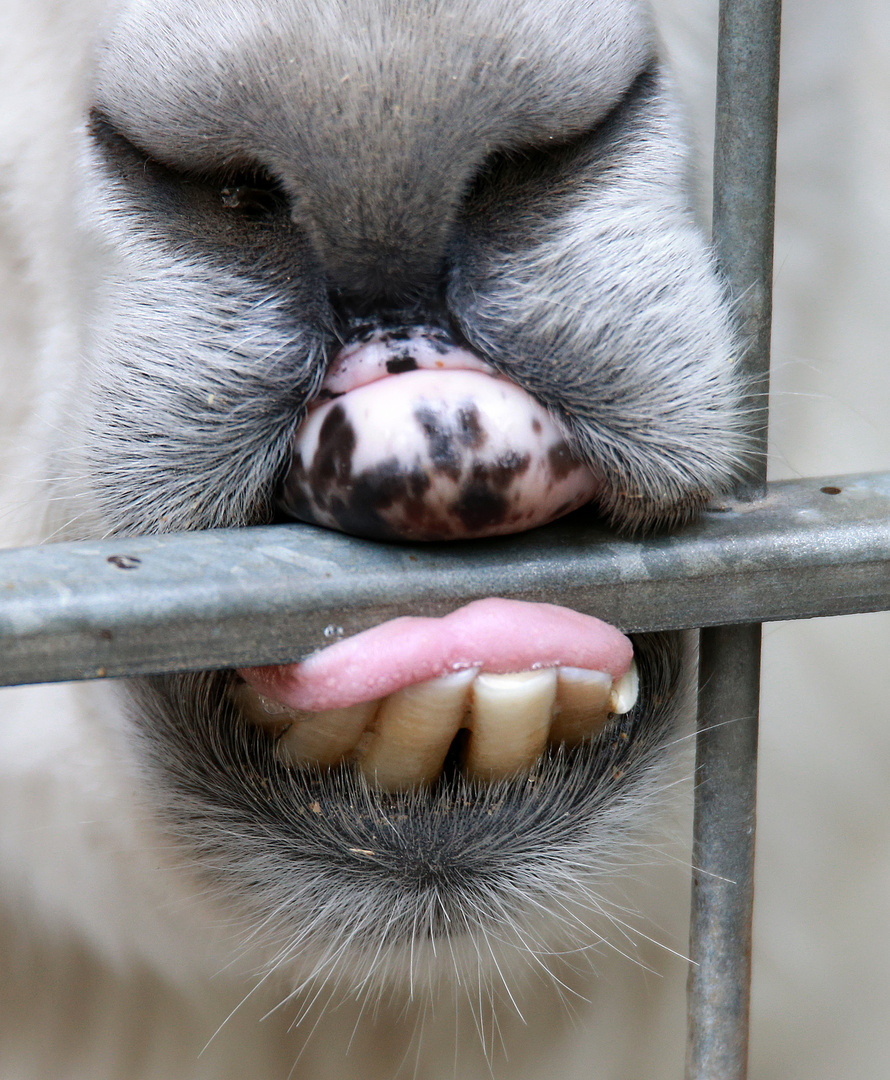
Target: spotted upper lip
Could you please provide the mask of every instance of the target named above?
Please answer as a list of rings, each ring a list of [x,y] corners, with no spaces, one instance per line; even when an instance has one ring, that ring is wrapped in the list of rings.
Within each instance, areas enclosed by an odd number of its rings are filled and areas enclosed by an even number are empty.
[[[285,514],[309,522],[380,540],[451,540],[509,534],[536,527],[579,507],[595,496],[601,483],[591,468],[575,457],[557,420],[525,390],[501,376],[478,355],[423,327],[396,333],[383,331],[344,346],[333,362],[316,405],[296,435],[291,466],[279,500]]]
[[[475,370],[494,376],[496,369],[475,352],[458,344],[446,330],[433,326],[382,326],[374,324],[368,327],[358,327],[338,351],[329,367],[316,402],[321,403],[387,376],[415,370]]]

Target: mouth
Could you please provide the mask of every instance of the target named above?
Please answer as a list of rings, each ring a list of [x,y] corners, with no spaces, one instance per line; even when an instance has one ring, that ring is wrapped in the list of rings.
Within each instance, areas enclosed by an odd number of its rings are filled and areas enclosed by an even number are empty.
[[[447,761],[457,761],[469,778],[502,780],[532,768],[547,746],[573,746],[601,732],[611,716],[628,714],[638,695],[638,673],[629,639],[600,620],[562,608],[493,598],[469,604],[443,618],[407,617],[391,621],[322,650],[301,664],[243,670],[235,699],[247,720],[276,734],[279,755],[292,765],[356,766],[372,785],[388,792],[437,781]],[[499,374],[485,359],[435,327],[368,324],[355,328],[330,365],[318,395],[294,440],[292,459],[278,499],[284,515],[376,539],[453,540],[517,532],[550,521],[593,499],[601,484],[593,468],[574,455],[559,422],[525,390]]]
[[[311,759],[310,745],[333,745],[321,722],[257,715],[257,691],[230,672],[161,676],[146,680],[135,690],[145,751],[166,792],[164,816],[176,835],[189,837],[189,865],[199,866],[205,883],[246,918],[246,926],[275,926],[274,940],[288,942],[287,957],[322,974],[348,953],[363,972],[377,970],[387,957],[395,959],[424,941],[484,938],[510,945],[510,926],[538,926],[530,938],[525,930],[514,943],[517,956],[546,955],[554,945],[548,934],[578,933],[591,940],[585,923],[569,913],[575,903],[586,909],[592,895],[601,911],[610,878],[639,856],[640,801],[657,804],[675,765],[668,748],[675,738],[682,665],[679,635],[650,633],[631,640],[639,680],[637,701],[624,712],[622,702],[582,709],[580,727],[562,739],[557,725],[570,717],[558,711],[542,747],[522,748],[516,769],[505,770],[505,746],[518,741],[504,733],[516,716],[498,703],[496,721],[483,720],[492,769],[472,765],[459,729],[440,764],[444,722],[430,719],[421,699],[421,724],[405,709],[386,716],[386,700],[362,733],[370,733],[368,750],[361,739],[334,764]],[[419,779],[422,768],[393,734],[378,735],[383,720],[404,735],[418,729],[435,779]],[[354,755],[373,754],[378,746],[376,765],[363,767]],[[301,740],[296,749],[282,745],[292,731]],[[428,753],[430,727],[438,740],[435,756]],[[394,763],[395,778],[383,784],[381,773]],[[556,915],[540,926],[543,912]]]
[[[333,766],[352,761],[372,784],[386,790],[402,790],[438,779],[457,739],[461,764],[469,776],[484,780],[503,779],[531,768],[549,744],[573,746],[601,732],[610,717],[629,713],[638,696],[638,675],[631,642],[616,629],[594,618],[551,605],[492,599],[472,603],[443,618],[406,617],[390,621],[324,649],[301,664],[243,670],[237,698],[244,715],[254,723],[279,733],[279,751],[287,762]]]
[[[592,468],[576,455],[559,421],[525,390],[501,375],[478,355],[454,341],[443,331],[428,327],[366,330],[342,349],[331,363],[321,391],[295,438],[291,464],[278,501],[284,516],[381,541],[434,541],[479,538],[521,532],[561,517],[593,499],[603,484]]]
[[[222,891],[263,919],[272,910],[286,912],[306,944],[306,895],[324,912],[315,946],[328,950],[341,931],[359,951],[431,936],[492,931],[521,894],[530,913],[546,909],[567,890],[567,873],[582,892],[622,846],[618,836],[633,829],[639,797],[653,793],[672,763],[666,748],[676,730],[682,647],[676,634],[631,637],[594,617],[551,605],[491,598],[471,603],[441,618],[401,617],[330,645],[300,663],[149,679],[136,691],[148,754],[169,791],[166,812],[179,834],[191,835],[200,862]],[[594,468],[575,457],[557,420],[475,354],[428,330],[393,333],[374,328],[340,351],[294,443],[291,463],[278,502],[285,515],[383,540],[455,539],[515,532],[550,520],[596,497],[602,483]]]

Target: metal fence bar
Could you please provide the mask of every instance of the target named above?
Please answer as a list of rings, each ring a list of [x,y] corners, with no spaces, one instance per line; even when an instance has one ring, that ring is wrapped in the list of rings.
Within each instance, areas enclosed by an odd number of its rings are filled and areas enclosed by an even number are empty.
[[[760,670],[761,626],[754,624],[703,630],[700,637],[700,681],[693,847],[693,872],[688,1002],[687,1080],[743,1080],[747,1075],[754,871],[756,768]],[[748,423],[753,452],[750,470],[735,492],[740,502],[752,502],[765,496],[776,145],[779,77],[780,0],[720,0],[713,232],[718,259],[731,287],[745,352],[743,364],[750,404]]]
[[[494,595],[558,602],[597,615],[631,632],[870,611],[890,607],[890,473],[776,483],[763,503],[716,509],[680,533],[624,542],[595,525],[576,520],[502,540],[436,546],[375,544],[307,526],[287,526],[62,544],[0,552],[0,683],[32,682],[293,661],[333,639],[339,632],[353,633],[400,613],[443,613],[475,597]]]
[[[694,877],[689,990],[689,1045],[686,1076],[695,1080],[742,1080],[746,1076],[754,877],[755,804],[761,628],[760,623],[709,629],[700,635],[699,729],[696,750],[696,796],[693,854]]]

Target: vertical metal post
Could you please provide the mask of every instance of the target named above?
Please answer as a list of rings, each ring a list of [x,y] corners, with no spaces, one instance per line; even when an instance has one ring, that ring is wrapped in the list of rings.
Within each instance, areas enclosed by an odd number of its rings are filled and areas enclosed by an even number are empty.
[[[693,870],[686,1080],[742,1080],[746,1077],[751,961],[751,928],[753,907],[756,767],[761,627],[754,624],[702,630],[700,641],[700,674],[693,851]],[[780,0],[720,0],[713,237],[720,265],[731,288],[744,355],[741,365],[749,396],[748,424],[752,450],[748,472],[735,491],[740,501],[761,499],[765,487],[780,20]]]
[[[751,957],[751,929],[754,887],[755,796],[761,624],[703,630],[700,641],[699,727],[696,750],[696,802],[694,820],[692,908],[688,1008],[687,1080],[743,1080],[747,1075],[747,1051]]]

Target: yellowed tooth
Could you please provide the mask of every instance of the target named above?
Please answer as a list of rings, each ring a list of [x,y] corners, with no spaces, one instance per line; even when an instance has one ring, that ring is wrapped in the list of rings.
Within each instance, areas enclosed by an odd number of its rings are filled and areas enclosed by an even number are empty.
[[[497,779],[509,776],[532,765],[545,748],[556,694],[557,680],[556,669],[551,668],[510,674],[480,674],[474,682],[470,722],[471,734],[466,755],[466,769],[470,775],[486,779]]]
[[[587,738],[599,733],[606,724],[610,711],[609,705],[612,688],[612,679],[608,673],[572,667],[558,668],[558,676],[554,716],[550,731],[550,741],[556,743],[564,742],[569,745],[575,745]]]
[[[243,715],[254,724],[267,728],[277,728],[290,723],[297,717],[303,715],[276,701],[258,693],[246,684],[241,684],[233,689],[233,696]]]
[[[550,742],[575,744],[600,732],[611,714],[625,714],[635,706],[639,691],[639,676],[634,662],[626,674],[613,682],[606,673],[576,668],[552,668],[502,675],[466,670],[404,688],[384,699],[316,713],[296,711],[243,685],[234,688],[234,698],[247,719],[267,729],[282,732],[278,742],[279,753],[289,762],[333,765],[352,755],[368,779],[387,790],[402,790],[437,778],[457,731],[464,725],[472,729],[464,760],[468,774],[483,779],[500,779],[530,767],[544,750],[549,736]]]
[[[360,738],[372,720],[380,702],[375,700],[341,708],[309,713],[300,713],[279,739],[278,752],[288,761],[294,763],[310,762],[322,765],[333,765],[340,761],[354,750]]]
[[[628,713],[636,703],[639,692],[639,677],[636,662],[632,661],[630,668],[624,675],[614,682],[609,701],[609,711],[619,715]]]
[[[286,761],[296,764],[311,762],[324,765],[335,764],[352,751],[365,729],[373,718],[379,702],[374,701],[345,708],[316,712],[299,711],[259,694],[246,684],[235,688],[234,697],[246,719],[267,730],[281,733],[277,746],[278,753]]]
[[[407,687],[390,695],[381,704],[375,727],[367,747],[359,758],[360,769],[369,779],[385,790],[402,790],[423,782],[430,782],[438,775],[454,738],[464,721],[471,686],[477,669],[468,669]]]

